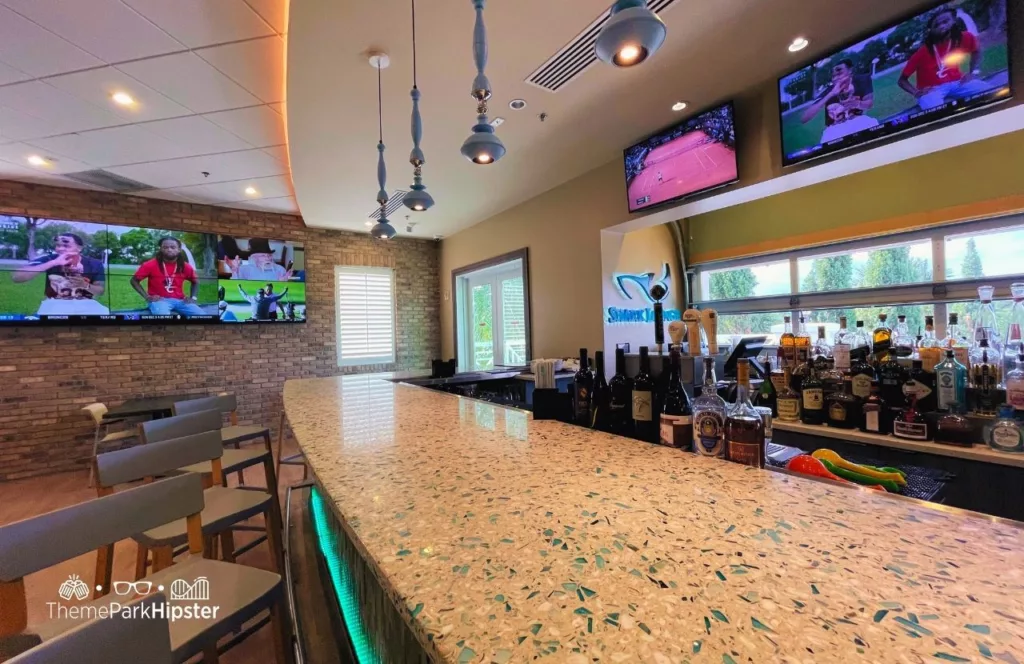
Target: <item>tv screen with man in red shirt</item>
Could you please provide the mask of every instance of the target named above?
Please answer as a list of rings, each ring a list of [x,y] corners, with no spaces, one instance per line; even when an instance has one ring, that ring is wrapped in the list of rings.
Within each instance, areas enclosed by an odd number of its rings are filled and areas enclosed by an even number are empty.
[[[1009,63],[1007,0],[952,0],[919,13],[779,79],[779,89],[784,165],[792,165],[933,122],[1012,97]]]

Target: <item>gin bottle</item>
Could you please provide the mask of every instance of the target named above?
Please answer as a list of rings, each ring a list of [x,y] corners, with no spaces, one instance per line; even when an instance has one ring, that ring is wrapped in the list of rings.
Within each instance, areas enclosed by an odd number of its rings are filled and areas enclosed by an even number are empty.
[[[949,410],[953,404],[961,404],[966,403],[967,368],[955,359],[953,350],[946,350],[946,359],[936,367],[936,377],[938,397],[937,403],[939,410]]]

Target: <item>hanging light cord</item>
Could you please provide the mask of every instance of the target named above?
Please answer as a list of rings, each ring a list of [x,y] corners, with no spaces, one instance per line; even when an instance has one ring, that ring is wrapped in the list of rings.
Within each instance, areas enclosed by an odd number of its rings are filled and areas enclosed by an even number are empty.
[[[415,0],[412,0],[412,29],[413,33],[412,35],[413,57],[414,89],[417,89],[417,59],[416,36],[416,19]]]

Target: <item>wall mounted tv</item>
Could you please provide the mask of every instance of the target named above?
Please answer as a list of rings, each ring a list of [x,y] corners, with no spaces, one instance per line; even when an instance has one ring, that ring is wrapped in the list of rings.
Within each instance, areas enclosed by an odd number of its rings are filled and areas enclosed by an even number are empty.
[[[779,79],[780,112],[784,165],[793,165],[940,120],[944,120],[1012,97],[1007,0],[952,0],[906,18]]]
[[[677,200],[736,182],[738,178],[735,138],[734,107],[731,101],[718,107],[705,111],[654,135],[623,151],[630,212],[636,212]]]
[[[298,323],[306,320],[304,245],[289,241],[113,225],[25,216],[0,215],[0,325],[146,324],[207,323],[217,324]]]

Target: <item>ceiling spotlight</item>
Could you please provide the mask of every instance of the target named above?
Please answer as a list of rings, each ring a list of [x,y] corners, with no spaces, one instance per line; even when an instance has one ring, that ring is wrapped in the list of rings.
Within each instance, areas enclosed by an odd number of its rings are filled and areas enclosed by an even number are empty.
[[[630,67],[641,63],[654,54],[666,40],[667,28],[659,16],[649,9],[645,0],[617,0],[610,8],[610,16],[597,38],[595,45],[596,55],[600,60],[618,67]]]
[[[41,167],[50,165],[50,160],[41,156],[37,155],[31,155],[26,159],[30,165]]]
[[[687,107],[687,103],[683,101],[678,101],[671,107],[673,111],[678,112],[685,110]]]
[[[117,104],[123,106],[131,106],[135,104],[134,98],[127,93],[120,91],[111,95],[112,100]]]
[[[788,47],[789,52],[794,53],[801,51],[809,45],[809,41],[805,38],[801,36],[794,39]]]
[[[244,191],[246,195],[252,196],[256,195],[258,193],[256,189],[252,186],[247,186]]]
[[[509,107],[514,110],[521,110],[527,107],[527,103],[524,99],[515,99],[509,102]]]

